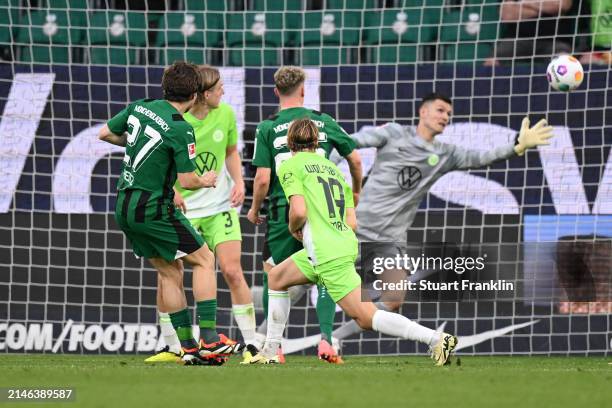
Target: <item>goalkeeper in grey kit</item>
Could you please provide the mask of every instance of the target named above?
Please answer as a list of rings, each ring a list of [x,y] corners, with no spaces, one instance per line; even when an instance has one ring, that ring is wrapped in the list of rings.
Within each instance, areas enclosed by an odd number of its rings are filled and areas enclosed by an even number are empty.
[[[406,243],[407,230],[413,222],[420,203],[431,187],[440,177],[451,171],[477,168],[489,165],[497,161],[523,155],[527,149],[549,144],[548,140],[553,136],[551,128],[543,118],[530,129],[528,117],[524,118],[516,142],[487,151],[465,149],[456,145],[438,142],[435,137],[443,132],[450,120],[452,109],[451,99],[441,94],[433,93],[424,97],[419,108],[419,121],[416,127],[390,123],[356,133],[351,136],[359,148],[376,147],[376,158],[361,195],[361,199],[356,211],[359,226],[357,232],[358,241]],[[375,305],[380,309],[394,311],[399,309],[405,293],[394,293],[391,299],[381,299]],[[356,322],[350,321],[334,331],[333,336],[342,339],[361,331]],[[405,273],[401,271],[402,278]]]

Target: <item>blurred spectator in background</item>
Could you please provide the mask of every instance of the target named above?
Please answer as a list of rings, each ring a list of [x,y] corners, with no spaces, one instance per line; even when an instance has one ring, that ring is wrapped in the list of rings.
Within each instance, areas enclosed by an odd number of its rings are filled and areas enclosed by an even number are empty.
[[[585,53],[579,60],[584,64],[612,64],[612,0],[590,0],[591,5],[590,20],[590,28],[592,36],[592,47],[589,47],[589,52]]]
[[[573,48],[572,36],[574,36],[575,16],[578,4],[573,5],[573,0],[504,0],[500,6],[501,32],[501,37],[495,45],[493,56],[485,61],[485,65],[490,66],[515,62],[518,58],[520,62],[528,62],[547,63],[551,56],[561,53],[571,53]]]

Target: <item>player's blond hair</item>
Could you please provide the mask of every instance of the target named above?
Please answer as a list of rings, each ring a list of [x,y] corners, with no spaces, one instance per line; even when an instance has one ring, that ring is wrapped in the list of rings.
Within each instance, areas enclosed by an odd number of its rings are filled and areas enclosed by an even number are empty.
[[[301,84],[305,82],[306,74],[303,68],[295,66],[282,66],[274,73],[274,80],[276,88],[281,95],[291,95]]]
[[[303,118],[293,121],[288,130],[287,141],[289,149],[294,152],[315,150],[317,148],[318,144],[319,131],[314,122],[308,118]]]
[[[198,65],[198,70],[201,76],[202,84],[200,91],[198,94],[198,103],[204,103],[204,92],[211,90],[221,79],[220,71],[216,68],[212,66],[208,65]]]

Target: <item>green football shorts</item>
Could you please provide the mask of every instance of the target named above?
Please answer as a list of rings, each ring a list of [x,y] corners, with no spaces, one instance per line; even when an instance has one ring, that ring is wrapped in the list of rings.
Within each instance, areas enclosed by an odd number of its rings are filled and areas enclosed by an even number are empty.
[[[263,262],[269,262],[271,257],[272,265],[277,265],[295,253],[303,249],[302,243],[294,238],[289,231],[287,222],[277,222],[269,220],[267,224],[267,229],[265,239],[263,255]]]
[[[308,280],[314,283],[324,285],[332,299],[336,303],[357,287],[361,285],[361,278],[357,273],[355,267],[356,256],[344,256],[316,266],[312,265],[308,257],[307,250],[303,249],[290,256],[300,270]]]
[[[232,208],[228,211],[205,217],[189,219],[194,228],[200,232],[210,249],[214,252],[217,245],[224,242],[233,241],[242,241],[240,224],[238,215],[236,210]]]
[[[202,247],[205,243],[202,237],[191,225],[185,216],[179,211],[175,211],[174,206],[170,205],[158,215],[153,216],[156,205],[152,200],[145,205],[146,209],[139,210],[138,206],[129,206],[131,192],[118,194],[117,208],[115,218],[119,226],[131,243],[134,253],[139,257],[151,258],[160,257],[170,262],[196,251]],[[151,206],[151,212],[147,209]]]

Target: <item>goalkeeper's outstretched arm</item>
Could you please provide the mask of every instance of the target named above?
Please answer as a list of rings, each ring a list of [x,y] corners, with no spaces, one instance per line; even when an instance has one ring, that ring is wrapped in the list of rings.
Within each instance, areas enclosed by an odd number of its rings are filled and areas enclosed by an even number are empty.
[[[391,123],[391,122],[381,126],[376,127],[374,126],[367,126],[363,128],[358,132],[349,135],[356,144],[357,149],[373,147],[379,148],[385,145],[394,132],[402,132],[402,126],[396,123]],[[337,165],[344,159],[335,149],[330,155],[329,160]],[[351,164],[348,155],[346,158],[349,163],[349,168],[351,168]],[[361,166],[361,161],[358,162]]]
[[[522,126],[515,142],[504,146],[500,146],[488,151],[475,150],[462,148],[455,145],[451,147],[452,151],[452,155],[456,169],[466,169],[477,168],[487,166],[497,161],[507,159],[515,155],[522,156],[527,149],[535,147],[549,144],[549,139],[553,137],[552,131],[552,127],[547,125],[546,119],[542,119],[535,125],[529,129],[529,120],[526,116],[522,122]]]

